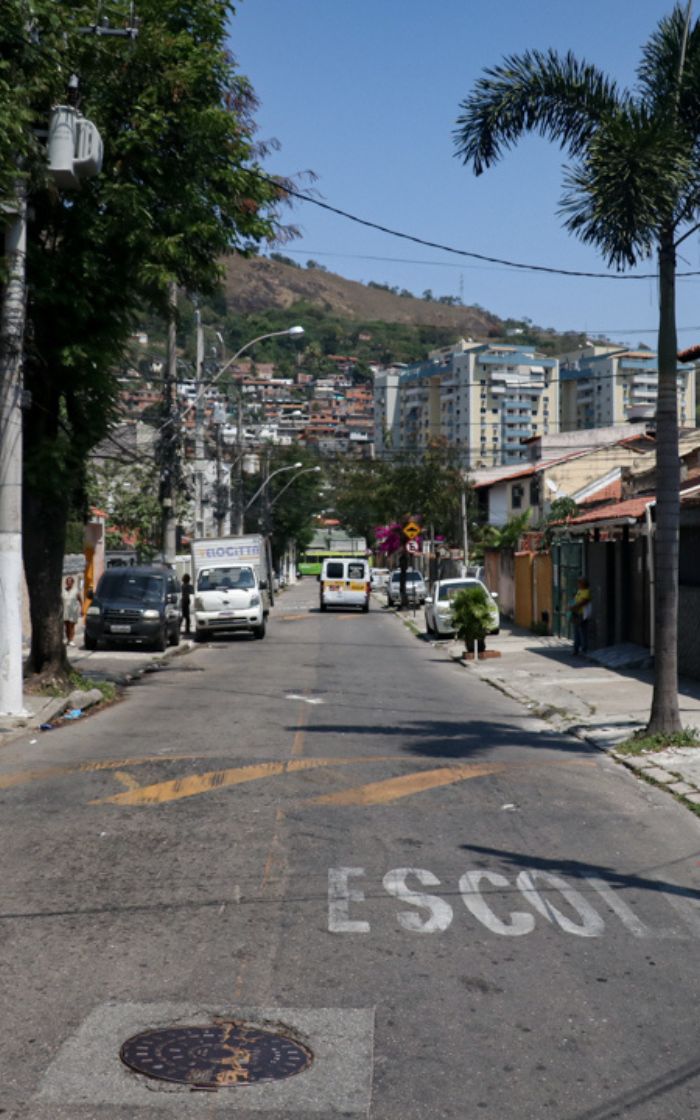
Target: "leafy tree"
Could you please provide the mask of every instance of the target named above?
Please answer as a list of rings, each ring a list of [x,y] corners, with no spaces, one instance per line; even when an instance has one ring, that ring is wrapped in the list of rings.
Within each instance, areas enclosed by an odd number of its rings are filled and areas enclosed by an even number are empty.
[[[503,526],[485,525],[482,530],[481,537],[482,546],[495,549],[517,549],[521,535],[529,528],[530,510],[526,510],[522,513],[509,518]]]
[[[33,0],[34,30],[27,40],[26,3],[14,0],[3,8],[3,61],[0,70],[0,129],[12,117],[11,142],[0,141],[0,189],[8,195],[16,157],[26,157],[32,215],[28,245],[28,342],[25,357],[25,382],[32,404],[25,414],[24,551],[32,624],[31,668],[37,671],[65,671],[61,619],[61,568],[68,508],[85,502],[85,463],[88,452],[105,435],[113,415],[116,389],[114,374],[144,307],[165,313],[167,283],[173,279],[195,291],[214,292],[219,276],[216,260],[230,248],[246,249],[274,231],[278,188],[256,175],[253,116],[254,99],[248,83],[237,72],[225,46],[229,0],[139,0],[140,32],[135,42],[81,35],[78,29],[94,20],[94,3],[55,4],[52,0]],[[46,179],[45,158],[30,126],[46,125],[51,104],[64,98],[66,75],[79,74],[82,112],[98,126],[105,143],[104,172],[71,195],[58,190]],[[1,96],[12,85],[8,109]]]
[[[111,460],[92,465],[87,471],[87,490],[90,503],[106,511],[108,518],[106,547],[120,549],[128,542],[136,550],[139,561],[148,562],[160,551],[161,508],[158,499],[158,473],[153,462],[124,463]]]
[[[677,689],[677,657],[679,477],[676,357],[675,277],[678,245],[697,228],[700,215],[700,21],[691,19],[690,6],[676,5],[669,16],[662,18],[643,50],[634,91],[621,90],[594,66],[553,51],[530,51],[507,58],[501,65],[486,71],[462,106],[455,137],[459,155],[480,175],[525,133],[532,130],[560,144],[574,162],[565,174],[562,213],[567,229],[598,248],[608,264],[621,270],[653,255],[658,256],[659,292],[655,626],[655,683],[648,732],[672,733],[681,729]]]

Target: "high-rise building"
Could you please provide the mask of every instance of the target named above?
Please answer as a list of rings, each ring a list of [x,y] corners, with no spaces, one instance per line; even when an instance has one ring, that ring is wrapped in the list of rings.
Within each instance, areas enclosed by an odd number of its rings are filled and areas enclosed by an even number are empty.
[[[437,442],[458,450],[462,465],[474,467],[518,463],[526,458],[523,439],[559,431],[559,384],[557,360],[540,354],[532,347],[490,343],[476,343],[462,339],[456,345],[431,352],[426,360],[409,365],[402,372],[388,371],[375,376],[375,415],[379,426],[385,409],[384,425],[393,432],[393,446],[408,451],[420,451]]]
[[[606,427],[632,421],[654,420],[658,385],[658,366],[656,353],[648,350],[632,350],[616,346],[591,343],[586,347],[560,357],[561,381],[561,431]],[[696,376],[694,363],[681,363],[677,370],[678,418],[680,427],[695,427],[695,408]]]

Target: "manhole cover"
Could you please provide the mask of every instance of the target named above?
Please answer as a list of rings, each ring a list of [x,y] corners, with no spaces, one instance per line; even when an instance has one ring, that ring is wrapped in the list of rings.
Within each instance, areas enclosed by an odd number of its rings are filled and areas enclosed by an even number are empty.
[[[284,1079],[306,1070],[314,1059],[311,1051],[299,1043],[283,1035],[238,1022],[228,1022],[217,1025],[176,1027],[147,1031],[132,1037],[123,1044],[120,1051],[121,1060],[133,1070],[153,1078],[204,1088],[215,1088]]]

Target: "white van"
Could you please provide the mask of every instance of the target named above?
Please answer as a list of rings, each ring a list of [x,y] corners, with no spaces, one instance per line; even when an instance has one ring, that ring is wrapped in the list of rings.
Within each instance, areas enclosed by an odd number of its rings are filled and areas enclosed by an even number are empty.
[[[336,557],[324,559],[320,577],[320,608],[323,612],[329,607],[360,607],[364,613],[369,610],[370,590],[370,572],[368,560],[361,558]]]

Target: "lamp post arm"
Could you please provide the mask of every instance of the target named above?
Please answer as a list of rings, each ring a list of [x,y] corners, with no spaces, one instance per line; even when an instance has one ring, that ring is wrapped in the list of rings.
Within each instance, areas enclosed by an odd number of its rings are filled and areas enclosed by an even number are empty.
[[[308,473],[318,473],[319,468],[315,467],[309,467],[299,471],[297,474],[293,475],[275,496],[270,503],[270,508],[271,510],[284,493],[294,482],[298,478],[302,475]]]
[[[269,483],[277,474],[287,471],[298,469],[297,464],[279,467],[267,477],[246,505],[244,511],[247,512]]]

